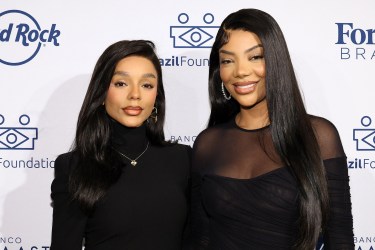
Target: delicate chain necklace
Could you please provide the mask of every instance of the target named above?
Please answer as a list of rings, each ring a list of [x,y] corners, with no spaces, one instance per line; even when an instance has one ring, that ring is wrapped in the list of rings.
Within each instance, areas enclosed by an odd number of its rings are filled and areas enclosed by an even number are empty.
[[[148,142],[146,147],[144,151],[137,157],[134,159],[132,159],[127,156],[119,151],[113,147],[112,146],[113,150],[114,150],[122,156],[131,161],[131,165],[135,166],[137,165],[137,161],[147,150],[149,146],[149,142]]]

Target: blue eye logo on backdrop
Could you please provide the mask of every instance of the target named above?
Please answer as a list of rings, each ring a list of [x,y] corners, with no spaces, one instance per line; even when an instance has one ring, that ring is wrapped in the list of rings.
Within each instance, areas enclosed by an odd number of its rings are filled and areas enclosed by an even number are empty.
[[[212,24],[214,20],[214,16],[210,13],[206,13],[203,17],[203,22],[204,20],[205,25],[199,26],[192,26],[184,25],[189,22],[189,18],[188,14],[184,13],[179,13],[178,20],[181,26],[170,26],[170,36],[173,40],[173,48],[212,48],[213,39],[218,31],[219,26],[209,26],[209,24]]]
[[[29,127],[2,127],[5,121],[4,116],[0,114],[0,150],[33,150],[35,141],[38,139],[38,129]],[[28,125],[30,122],[30,117],[24,114],[19,117],[19,123],[24,126]]]
[[[368,116],[363,116],[361,119],[361,123],[364,128],[357,128],[353,129],[353,140],[356,141],[356,147],[357,151],[375,151],[375,128],[369,128],[372,122],[371,118]]]
[[[62,32],[56,28],[56,24],[52,24],[48,29],[43,29],[34,17],[28,13],[20,10],[8,10],[0,13],[0,63],[11,66],[16,66],[24,64],[32,60],[39,52],[42,46],[46,46],[46,44],[52,44],[55,46],[59,46],[58,38]]]

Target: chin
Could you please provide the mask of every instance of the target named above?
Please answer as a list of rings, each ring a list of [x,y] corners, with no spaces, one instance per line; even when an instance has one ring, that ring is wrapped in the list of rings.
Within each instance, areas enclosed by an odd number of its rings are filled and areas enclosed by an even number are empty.
[[[254,104],[255,106],[257,102],[255,101],[248,101],[240,100],[238,101],[237,99],[237,101],[241,107],[248,108],[250,108],[254,106]]]
[[[142,125],[145,121],[146,120],[140,119],[128,119],[125,121],[119,121],[121,124],[127,127],[138,127]]]
[[[257,106],[265,101],[265,97],[261,99],[257,98],[240,98],[236,99],[236,100],[242,108],[249,109],[253,108],[253,107]]]

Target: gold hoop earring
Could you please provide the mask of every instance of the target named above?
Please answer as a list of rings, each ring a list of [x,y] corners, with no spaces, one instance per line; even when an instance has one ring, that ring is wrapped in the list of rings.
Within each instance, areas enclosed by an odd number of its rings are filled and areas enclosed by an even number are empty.
[[[152,114],[151,112],[150,119],[151,117],[154,121],[154,123],[157,123],[157,115],[158,111],[156,107],[153,107]]]

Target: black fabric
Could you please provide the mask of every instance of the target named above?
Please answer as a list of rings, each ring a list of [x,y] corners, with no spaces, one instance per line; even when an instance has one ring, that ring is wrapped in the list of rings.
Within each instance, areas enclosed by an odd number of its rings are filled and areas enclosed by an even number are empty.
[[[53,205],[53,222],[51,250],[82,250],[82,240],[85,239],[85,250],[115,250],[119,249],[146,250],[150,249],[171,250],[181,249],[183,233],[187,221],[188,201],[187,196],[191,148],[187,145],[175,145],[162,147],[150,145],[146,152],[138,160],[138,164],[134,167],[130,165],[130,161],[118,155],[118,159],[123,165],[123,171],[118,181],[112,185],[104,199],[97,203],[94,213],[90,216],[84,215],[76,202],[72,201],[67,187],[69,172],[77,165],[78,159],[75,153],[71,152],[58,156],[55,162],[55,177],[51,186]],[[138,128],[127,128],[113,121],[113,128],[112,146],[133,159],[139,155],[145,148],[147,143],[144,125]]]
[[[192,240],[190,249],[240,250],[247,249],[265,250],[270,249],[291,249],[296,240],[297,234],[297,222],[299,215],[299,204],[297,184],[295,179],[290,171],[281,161],[273,146],[269,127],[253,130],[246,130],[237,126],[234,120],[205,130],[198,136],[194,144],[193,151],[192,196]],[[348,249],[354,249],[353,234],[353,222],[352,217],[348,173],[345,154],[340,141],[339,135],[334,125],[325,119],[311,116],[311,120],[316,134],[327,175],[330,200],[330,218],[326,234],[324,235],[325,249],[343,250]]]

